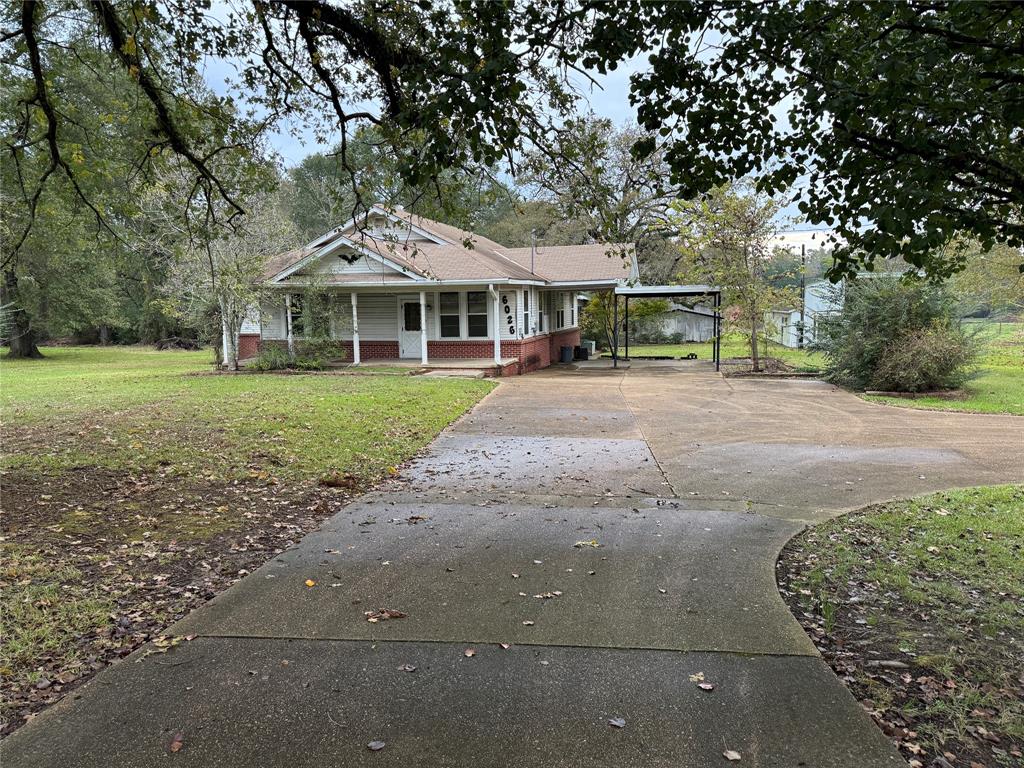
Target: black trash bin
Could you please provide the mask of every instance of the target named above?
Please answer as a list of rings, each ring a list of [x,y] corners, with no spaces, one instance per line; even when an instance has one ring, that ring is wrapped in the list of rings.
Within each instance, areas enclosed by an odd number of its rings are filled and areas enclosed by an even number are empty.
[[[560,351],[560,363],[571,363],[573,360],[573,346],[561,346]]]
[[[585,361],[589,359],[589,348],[584,346],[576,346],[574,349],[575,359]]]

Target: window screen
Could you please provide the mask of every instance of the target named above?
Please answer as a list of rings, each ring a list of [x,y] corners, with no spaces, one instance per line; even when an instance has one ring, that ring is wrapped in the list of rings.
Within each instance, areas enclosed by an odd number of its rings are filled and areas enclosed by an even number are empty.
[[[440,293],[440,335],[445,338],[460,337],[460,319],[459,296],[457,292]]]
[[[305,328],[303,298],[302,296],[292,294],[290,300],[290,311],[291,329],[293,337],[303,337]]]
[[[488,333],[487,310],[487,292],[467,292],[467,307],[468,335],[471,337],[486,337]]]

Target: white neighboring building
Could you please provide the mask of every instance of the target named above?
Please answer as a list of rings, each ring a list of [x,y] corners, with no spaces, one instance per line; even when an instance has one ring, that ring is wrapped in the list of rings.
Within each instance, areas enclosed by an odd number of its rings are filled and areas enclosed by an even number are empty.
[[[712,309],[699,305],[691,309],[680,305],[674,305],[671,309],[652,320],[660,323],[660,330],[664,336],[679,336],[682,342],[708,342],[714,337],[714,313]]]
[[[840,311],[842,307],[841,294],[837,294],[835,286],[826,281],[822,280],[808,284],[805,288],[804,299],[803,341],[804,346],[814,341],[815,327],[819,318]],[[770,339],[787,347],[796,348],[800,346],[801,309],[797,308],[772,309],[765,313],[766,333]]]

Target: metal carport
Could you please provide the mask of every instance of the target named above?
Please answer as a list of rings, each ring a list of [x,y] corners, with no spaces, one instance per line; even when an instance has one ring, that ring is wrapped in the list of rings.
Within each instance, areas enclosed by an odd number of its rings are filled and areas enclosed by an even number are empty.
[[[629,298],[669,298],[692,297],[712,297],[714,312],[714,334],[713,355],[716,371],[720,370],[721,327],[721,288],[704,285],[620,286],[614,289],[613,316],[613,367],[618,368],[618,349],[619,345],[618,330],[618,319],[619,295],[625,298],[625,315],[624,322],[625,344],[625,359],[629,360]]]

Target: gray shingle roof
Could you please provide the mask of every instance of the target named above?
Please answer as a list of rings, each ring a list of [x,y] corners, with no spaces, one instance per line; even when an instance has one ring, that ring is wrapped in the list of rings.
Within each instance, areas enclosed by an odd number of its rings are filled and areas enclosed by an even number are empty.
[[[547,282],[584,282],[626,280],[631,277],[631,262],[636,257],[632,244],[600,244],[557,246],[538,246],[531,262],[531,248],[507,248],[482,236],[453,226],[400,211],[390,213],[445,242],[441,244],[425,241],[394,241],[370,237],[365,233],[337,230],[328,233],[310,245],[275,257],[269,261],[264,275],[268,280],[325,246],[343,237],[415,274],[439,281],[472,280],[533,280]],[[332,283],[356,282],[354,279],[330,279]]]

